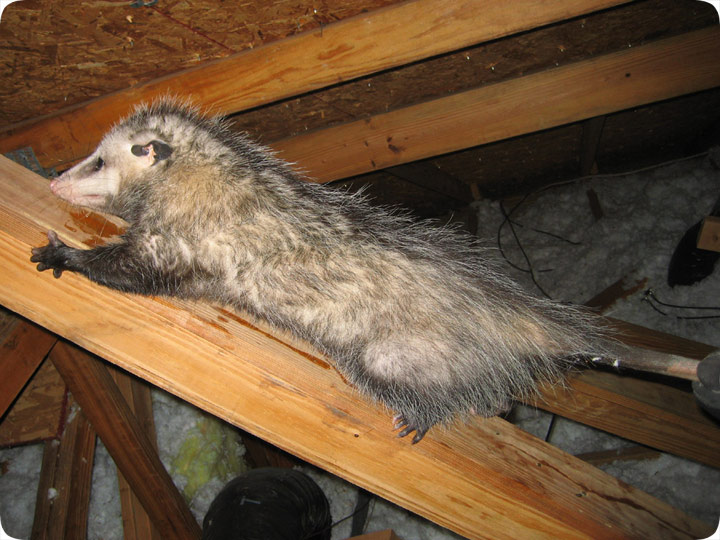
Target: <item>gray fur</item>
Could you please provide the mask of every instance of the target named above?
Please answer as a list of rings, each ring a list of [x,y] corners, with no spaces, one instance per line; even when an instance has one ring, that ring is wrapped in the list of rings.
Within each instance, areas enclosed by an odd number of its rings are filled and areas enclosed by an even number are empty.
[[[600,336],[590,316],[577,309],[529,296],[489,264],[487,253],[463,234],[413,221],[402,213],[370,206],[363,197],[304,181],[267,150],[230,131],[220,118],[205,118],[187,106],[166,99],[140,109],[109,132],[92,155],[51,184],[54,193],[70,202],[121,216],[131,223],[119,249],[72,250],[55,238],[46,247],[33,250],[39,269],[53,268],[57,276],[67,268],[113,288],[144,294],[163,294],[228,303],[312,343],[335,361],[339,370],[360,389],[397,412],[403,435],[415,430],[417,442],[431,426],[471,412],[490,417],[508,408],[512,400],[535,392],[537,381],[556,380],[577,358],[601,353]]]

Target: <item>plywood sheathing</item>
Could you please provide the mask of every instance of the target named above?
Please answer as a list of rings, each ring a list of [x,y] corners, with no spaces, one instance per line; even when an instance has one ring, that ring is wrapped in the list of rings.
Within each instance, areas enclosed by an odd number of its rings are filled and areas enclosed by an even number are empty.
[[[152,6],[133,8],[128,0],[92,0],[74,3],[45,0],[26,0],[12,4],[4,10],[0,27],[0,81],[0,99],[3,103],[0,122],[3,126],[43,115],[68,106],[215,59],[220,58],[361,13],[394,3],[399,0],[317,0],[245,2],[186,2],[179,0],[164,0]]]

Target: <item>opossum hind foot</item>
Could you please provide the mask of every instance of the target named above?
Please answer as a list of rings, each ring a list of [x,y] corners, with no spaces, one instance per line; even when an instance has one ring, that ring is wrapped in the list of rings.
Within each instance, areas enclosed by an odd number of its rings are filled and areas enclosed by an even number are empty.
[[[398,414],[393,418],[394,425],[393,429],[397,430],[401,429],[397,436],[401,438],[408,435],[414,431],[415,434],[412,440],[412,444],[415,444],[421,441],[427,432],[432,426],[421,426],[419,422],[414,422],[407,419],[406,416],[402,414]]]

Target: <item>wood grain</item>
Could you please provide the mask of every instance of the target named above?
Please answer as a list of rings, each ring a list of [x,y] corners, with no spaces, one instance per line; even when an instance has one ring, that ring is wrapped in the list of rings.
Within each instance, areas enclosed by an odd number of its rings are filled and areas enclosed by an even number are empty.
[[[41,474],[37,493],[35,514],[31,536],[32,540],[63,538],[86,538],[88,514],[95,446],[95,432],[81,411],[76,409],[69,419],[59,440],[45,442]]]
[[[69,214],[49,197],[45,181],[7,160],[0,158],[0,247],[5,255],[0,260],[0,302],[137,375],[283,449],[470,538],[686,538],[708,536],[711,529],[671,507],[546,444],[498,418],[482,419],[449,430],[433,429],[419,446],[393,436],[389,412],[357,395],[320,355],[304,345],[260,327],[220,306],[122,295],[67,272],[58,281],[47,273],[37,273],[28,260],[30,246],[44,243],[44,230],[51,228],[61,231],[63,239],[78,242],[93,238],[87,231],[65,229]]]
[[[129,112],[134,104],[168,94],[191,97],[197,105],[225,114],[239,111],[485,41],[621,4],[627,0],[516,0],[509,10],[504,0],[416,0],[381,9],[282,40],[172,75],[144,83],[38,119],[24,122],[0,132],[0,153],[31,145],[44,168],[76,161],[89,153],[112,124]]]
[[[310,180],[326,182],[542,130],[686,94],[720,86],[720,27],[716,26],[499,83],[485,86],[364,119],[277,141],[272,144],[282,158],[297,164]]]
[[[139,426],[157,453],[157,440],[153,415],[150,388],[148,384],[111,365],[106,365],[114,381],[135,417]],[[121,503],[124,540],[160,540],[162,537],[152,522],[145,509],[120,470],[118,470],[118,482],[121,499]]]
[[[199,539],[201,534],[199,526],[160,460],[153,445],[141,428],[101,360],[94,358],[71,344],[61,342],[54,347],[50,357],[87,417],[123,475],[127,480],[163,538],[190,539]]]

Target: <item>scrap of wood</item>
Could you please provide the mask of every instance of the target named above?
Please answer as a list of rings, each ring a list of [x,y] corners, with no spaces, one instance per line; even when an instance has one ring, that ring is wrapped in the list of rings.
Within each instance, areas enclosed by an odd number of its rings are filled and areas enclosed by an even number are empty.
[[[23,122],[0,132],[0,153],[31,146],[43,167],[52,167],[76,161],[94,147],[108,128],[130,111],[134,104],[168,94],[192,97],[196,104],[224,114],[236,112],[475,44],[625,3],[628,0],[516,0],[510,10],[504,0],[416,0],[381,9],[285,39],[155,80],[76,106],[65,109],[44,118]]]
[[[699,537],[710,535],[709,527],[662,502],[541,441],[498,418],[479,419],[467,425],[432,430],[418,446],[393,434],[389,412],[360,396],[309,346],[249,322],[244,316],[211,304],[125,295],[97,285],[67,271],[58,281],[49,273],[38,273],[28,259],[31,246],[44,244],[46,229],[59,230],[63,239],[76,244],[94,235],[64,226],[71,221],[63,204],[53,199],[42,179],[6,159],[0,161],[0,302],[87,349],[215,415],[353,483],[470,538],[514,538],[539,537],[556,538]]]
[[[34,374],[25,388],[0,423],[0,447],[13,446],[55,438],[61,434],[67,412],[67,390],[64,382],[51,362],[45,360]]]
[[[625,299],[647,286],[648,278],[637,279],[633,282],[628,282],[627,276],[624,276],[583,304],[587,307],[598,313],[604,313],[612,307],[618,300]]]
[[[589,452],[576,455],[576,457],[594,465],[608,464],[618,461],[631,461],[657,459],[662,455],[659,451],[643,446],[633,446],[622,448]]]
[[[53,348],[50,357],[65,381],[76,400],[100,437],[116,465],[122,472],[163,538],[184,539],[199,539],[201,534],[199,526],[160,460],[155,449],[130,410],[128,405],[100,359],[94,358],[71,344],[60,342]]]
[[[44,450],[40,481],[38,487],[34,520],[31,535],[32,540],[51,538],[87,538],[87,524],[95,446],[95,432],[81,411],[76,409],[69,418],[64,431],[60,439],[46,442]]]
[[[720,66],[716,46],[720,39],[720,26],[700,30],[498,83],[485,86],[356,121],[296,136],[271,143],[282,158],[298,164],[311,180],[326,182],[558,126],[686,94],[720,86]]]
[[[35,372],[56,340],[54,336],[50,335],[43,329],[28,321],[17,319],[10,326],[5,328],[6,332],[0,343],[0,416],[1,418]]]
[[[713,216],[709,216],[704,219],[698,236],[697,247],[701,249],[720,252],[720,217]]]
[[[149,384],[111,365],[107,365],[108,370],[142,430],[155,450],[157,452],[157,441],[152,408],[152,402]],[[118,482],[121,499],[121,506],[124,540],[160,540],[162,537],[154,525],[142,504],[121,472],[118,468]]]

